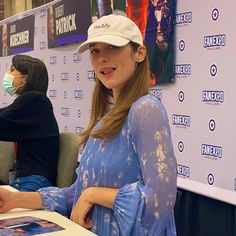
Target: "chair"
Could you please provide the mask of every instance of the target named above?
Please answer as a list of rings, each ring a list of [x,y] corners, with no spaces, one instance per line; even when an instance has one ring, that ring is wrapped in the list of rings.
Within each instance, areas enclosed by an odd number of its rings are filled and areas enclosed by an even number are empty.
[[[13,168],[14,164],[14,146],[13,142],[10,142],[0,141],[0,184],[9,184],[9,169]]]
[[[71,185],[74,182],[75,178],[75,170],[77,166],[78,162],[78,158],[79,148],[78,141],[79,139],[77,134],[70,132],[64,132],[60,133],[60,137],[59,158],[58,156],[57,178],[56,185],[61,188],[62,187],[67,187]]]
[[[60,143],[58,160],[56,185],[59,187],[68,187],[74,182],[75,178],[75,170],[78,164],[78,154],[79,150],[78,141],[79,137],[75,133],[69,132],[61,132],[60,135]],[[13,142],[0,141],[0,184],[9,184],[9,169],[13,168],[14,162],[14,146]]]

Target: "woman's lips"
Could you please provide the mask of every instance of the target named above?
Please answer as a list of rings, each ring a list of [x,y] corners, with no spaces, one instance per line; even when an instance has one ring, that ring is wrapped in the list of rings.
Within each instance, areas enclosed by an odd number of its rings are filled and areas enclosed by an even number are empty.
[[[107,77],[112,75],[112,73],[117,69],[113,67],[105,67],[101,69],[100,72],[101,74]]]

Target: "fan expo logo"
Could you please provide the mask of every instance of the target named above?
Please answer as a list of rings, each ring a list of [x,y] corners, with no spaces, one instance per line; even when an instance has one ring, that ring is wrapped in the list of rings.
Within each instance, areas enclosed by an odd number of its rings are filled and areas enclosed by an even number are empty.
[[[219,16],[219,10],[216,8],[214,8],[212,12],[212,20],[214,21],[218,20]]]
[[[69,81],[69,73],[67,72],[62,72],[61,75],[61,81]]]
[[[42,34],[46,33],[45,32],[45,27],[43,25],[41,32],[42,30]]]
[[[185,13],[180,13],[176,14],[175,19],[175,23],[176,25],[180,25],[184,26],[189,24],[192,23],[192,12],[183,12]]]
[[[47,11],[45,7],[44,9],[40,10],[40,17],[46,17],[47,15]]]
[[[41,43],[40,41],[40,49],[45,49],[46,47],[46,41],[42,41]]]
[[[190,116],[186,115],[173,114],[172,117],[172,123],[174,126],[181,127],[190,127]]]
[[[177,173],[179,176],[186,177],[190,177],[190,168],[188,166],[180,165],[178,163],[177,168]]]
[[[208,124],[209,128],[209,130],[213,132],[216,128],[216,123],[214,119],[210,119]]]
[[[179,43],[179,49],[180,51],[184,51],[185,49],[185,41],[184,40],[180,40]]]
[[[51,56],[49,62],[50,65],[56,65],[57,63],[57,57],[55,56]]]
[[[80,100],[84,99],[83,98],[83,90],[74,90],[74,98]]]
[[[191,75],[191,64],[175,64],[177,65],[173,65],[173,75],[175,76],[182,77],[186,77]]]
[[[222,158],[222,148],[223,147],[214,145],[206,144],[202,144],[201,147],[201,155],[205,157],[205,158],[214,159],[212,160],[217,160],[221,158]]]
[[[53,74],[51,74],[51,79],[53,83],[55,80],[55,75]]]
[[[209,185],[213,185],[215,180],[214,175],[211,173],[209,173],[207,177],[207,181]]]
[[[2,103],[2,108],[9,106],[8,105],[8,103],[4,103],[6,102]]]
[[[64,54],[63,59],[63,64],[66,64],[67,60],[67,58]]]
[[[78,134],[82,132],[83,130],[84,132],[84,127],[78,127],[80,126],[76,127],[75,128],[75,133]]]
[[[81,55],[77,53],[74,53],[73,56],[73,62],[76,63],[80,62],[81,60]]]
[[[161,100],[162,98],[162,89],[152,88],[150,90],[150,94],[151,94],[157,98]]]
[[[214,90],[203,90],[202,93],[202,102],[208,104],[220,104],[224,102],[224,91],[218,90],[220,91]]]
[[[63,95],[64,99],[67,99],[67,92],[68,91],[64,90]]]
[[[178,148],[179,152],[183,152],[184,150],[184,143],[181,141],[179,141],[178,144]]]
[[[226,44],[226,35],[224,34],[220,34],[218,35],[214,35],[204,36],[204,42],[203,44],[204,48],[209,49],[209,50],[212,49],[220,49],[220,48],[225,46]]]
[[[49,90],[49,97],[52,98],[57,98],[57,90]]]
[[[80,118],[81,118],[82,114],[81,110],[79,108],[77,111],[77,117]]]
[[[210,66],[210,74],[212,77],[216,76],[218,70],[217,65],[213,64]]]
[[[93,81],[95,80],[95,71],[94,70],[90,70],[88,71],[87,72],[88,80]]]
[[[61,115],[64,117],[69,117],[70,115],[70,108],[66,107],[62,107],[61,110]]]
[[[178,100],[181,102],[183,102],[185,97],[185,95],[183,91],[180,91],[178,94]]]
[[[68,131],[68,126],[66,125],[65,124],[64,129],[65,132]]]

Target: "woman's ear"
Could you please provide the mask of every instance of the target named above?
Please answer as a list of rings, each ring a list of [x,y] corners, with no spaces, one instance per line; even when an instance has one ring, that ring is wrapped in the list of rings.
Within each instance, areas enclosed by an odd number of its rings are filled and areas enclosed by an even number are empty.
[[[26,84],[28,78],[27,75],[24,75],[23,80],[23,84]]]
[[[145,59],[146,55],[146,47],[142,45],[140,45],[137,50],[136,53],[136,61],[137,63],[141,62]]]

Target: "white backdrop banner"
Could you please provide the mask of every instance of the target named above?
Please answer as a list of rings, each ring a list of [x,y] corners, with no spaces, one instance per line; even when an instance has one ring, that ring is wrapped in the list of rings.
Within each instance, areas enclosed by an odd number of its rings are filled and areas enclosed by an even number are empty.
[[[236,113],[233,104],[235,97],[235,65],[234,53],[236,50],[236,32],[234,29],[232,18],[236,9],[236,2],[233,0],[221,1],[211,1],[207,0],[200,4],[199,1],[190,0],[192,1],[177,0],[176,27],[176,55],[175,64],[173,70],[176,80],[176,84],[166,87],[161,87],[162,91],[162,100],[168,112],[171,125],[176,157],[178,162],[178,186],[185,189],[236,205],[236,176],[234,150],[236,142],[236,123],[234,120]]]

